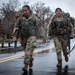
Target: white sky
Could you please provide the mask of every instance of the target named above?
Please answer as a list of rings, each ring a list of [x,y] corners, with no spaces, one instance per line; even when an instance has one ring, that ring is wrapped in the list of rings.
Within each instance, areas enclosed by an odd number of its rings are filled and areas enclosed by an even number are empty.
[[[63,11],[68,12],[69,12],[71,16],[75,18],[75,0],[19,0],[21,4],[21,7],[24,1],[31,3],[28,5],[31,5],[37,2],[38,1],[44,2],[46,6],[49,6],[53,11],[58,7],[62,8]],[[10,1],[8,0],[0,0],[0,6],[2,2],[3,3]]]

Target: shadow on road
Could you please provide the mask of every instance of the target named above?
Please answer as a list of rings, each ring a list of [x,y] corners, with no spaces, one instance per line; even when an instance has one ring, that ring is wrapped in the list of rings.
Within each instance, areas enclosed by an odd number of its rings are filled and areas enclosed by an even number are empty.
[[[64,74],[62,75],[68,75],[68,65],[66,65],[64,69]]]
[[[22,72],[24,73],[21,75],[33,75],[33,69],[29,69],[29,71]]]
[[[65,69],[59,68],[58,67],[57,71],[55,75],[68,75],[68,65],[67,65],[63,68]],[[21,75],[33,75],[33,69],[29,69],[29,71],[22,72],[24,73]]]
[[[63,70],[60,68],[57,69],[57,71],[56,75],[68,75],[68,65],[66,65]]]

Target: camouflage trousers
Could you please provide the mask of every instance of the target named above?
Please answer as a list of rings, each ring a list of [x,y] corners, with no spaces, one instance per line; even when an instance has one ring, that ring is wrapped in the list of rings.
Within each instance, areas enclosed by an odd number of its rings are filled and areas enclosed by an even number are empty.
[[[27,41],[25,49],[24,48],[25,52],[24,63],[24,64],[28,64],[29,65],[30,64],[30,60],[33,60],[33,56],[34,48],[35,48],[37,44],[37,40],[35,36],[31,36],[31,37],[27,39]]]
[[[62,60],[62,56],[61,52],[63,51],[63,55],[66,56],[67,54],[67,37],[65,35],[64,37],[62,36],[58,37],[54,37],[54,42],[56,49],[57,58],[58,62],[60,60]]]

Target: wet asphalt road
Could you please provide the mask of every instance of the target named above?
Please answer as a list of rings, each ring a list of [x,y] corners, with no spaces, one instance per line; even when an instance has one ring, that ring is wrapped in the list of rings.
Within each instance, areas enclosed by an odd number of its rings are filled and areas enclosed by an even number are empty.
[[[62,68],[61,69],[57,69],[56,64],[57,66],[57,62],[55,48],[53,48],[45,51],[44,51],[36,53],[32,56],[34,56],[34,60],[33,64],[34,64],[32,68],[33,69],[28,69],[28,72],[23,72],[22,69],[23,65],[24,67],[23,60],[24,62],[24,57],[22,57],[12,60],[1,63],[0,64],[0,75],[75,75],[75,56],[74,58],[75,54],[75,48],[71,53],[69,58],[69,62],[65,62],[63,55],[62,58],[63,56]],[[7,57],[5,56],[15,55],[12,53],[11,54],[1,55],[4,56]],[[74,41],[73,39],[72,41],[72,46],[73,46],[75,42]]]

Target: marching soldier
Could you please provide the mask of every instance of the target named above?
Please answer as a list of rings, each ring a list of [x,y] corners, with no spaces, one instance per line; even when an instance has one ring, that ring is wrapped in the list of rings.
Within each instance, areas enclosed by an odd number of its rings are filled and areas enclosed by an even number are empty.
[[[33,60],[34,60],[33,56],[34,48],[36,47],[38,34],[39,30],[38,31],[38,26],[40,22],[40,18],[39,20],[32,12],[29,6],[27,5],[26,5],[22,7],[22,13],[17,20],[14,27],[13,34],[13,38],[14,42],[16,40],[18,40],[16,39],[20,37],[21,39],[21,43],[25,51],[24,65],[23,69],[21,69],[25,71],[29,68],[27,67],[32,67],[33,65]]]
[[[56,8],[55,13],[56,13],[52,20],[52,21],[49,28],[49,36],[53,37],[54,38],[54,42],[56,49],[57,58],[58,64],[57,62],[57,67],[62,67],[62,58],[61,51],[63,51],[63,54],[66,62],[70,61],[69,60],[67,53],[68,49],[67,50],[68,43],[69,42],[67,42],[69,37],[71,33],[72,27],[71,21],[65,16],[63,16],[62,9],[60,8]]]

